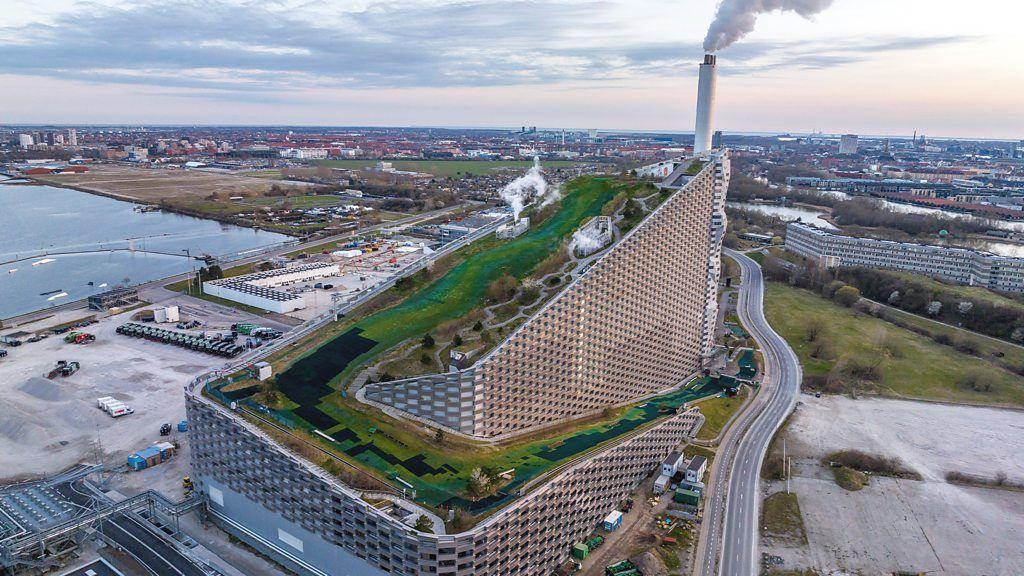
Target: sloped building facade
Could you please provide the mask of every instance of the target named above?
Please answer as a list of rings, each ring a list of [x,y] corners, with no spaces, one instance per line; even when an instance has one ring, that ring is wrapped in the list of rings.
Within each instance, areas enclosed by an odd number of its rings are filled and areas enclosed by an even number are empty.
[[[729,159],[724,151],[710,154],[699,171],[690,175],[692,163],[683,163],[662,185],[674,193],[581,275],[474,366],[460,371],[366,386],[359,398],[475,437],[496,439],[513,436],[598,412],[670,388],[698,372],[711,347],[716,316],[721,246],[725,228],[724,202],[729,178]]]

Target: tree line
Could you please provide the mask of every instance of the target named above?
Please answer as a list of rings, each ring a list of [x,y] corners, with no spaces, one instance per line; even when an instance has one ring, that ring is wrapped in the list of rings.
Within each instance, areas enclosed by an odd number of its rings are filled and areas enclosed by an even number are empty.
[[[911,213],[899,212],[887,206],[880,200],[868,198],[856,198],[835,203],[832,207],[833,218],[841,225],[853,225],[865,227],[881,227],[899,230],[913,236],[934,235],[944,230],[952,234],[983,233],[991,227],[986,222],[973,220],[961,217],[950,217],[933,214]]]
[[[987,221],[935,214],[901,212],[885,205],[882,200],[864,197],[849,198],[807,189],[782,187],[772,188],[758,180],[736,173],[731,179],[728,194],[729,201],[745,202],[757,199],[772,201],[788,200],[832,209],[832,217],[840,224],[876,228],[887,228],[901,231],[912,236],[936,235],[943,230],[955,235],[982,233],[993,227]]]
[[[839,268],[836,275],[847,283],[857,287],[864,296],[914,314],[926,316],[982,334],[1014,342],[1024,342],[1024,306],[1003,305],[984,298],[970,297],[960,294],[952,287],[939,287],[885,270],[862,268]]]
[[[832,207],[844,201],[839,197],[812,190],[794,188],[788,190],[784,187],[772,188],[755,179],[741,175],[732,175],[727,196],[730,201],[744,202],[756,199],[769,200],[778,200],[784,197],[788,200],[825,207]]]
[[[770,255],[765,257],[763,268],[766,278],[814,291],[847,307],[855,305],[862,296],[910,313],[931,318],[978,333],[1016,343],[1024,343],[1024,307],[998,303],[986,298],[969,296],[958,292],[955,287],[939,285],[887,270],[853,267],[826,269],[809,260],[800,265]],[[941,344],[954,345],[963,352],[973,354],[969,343],[955,343],[943,334],[928,334]],[[896,323],[896,318],[885,318]]]

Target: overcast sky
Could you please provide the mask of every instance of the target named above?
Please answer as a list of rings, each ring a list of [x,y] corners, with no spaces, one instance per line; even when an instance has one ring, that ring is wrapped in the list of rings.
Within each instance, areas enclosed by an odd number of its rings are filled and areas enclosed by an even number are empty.
[[[715,10],[715,0],[388,0],[138,1],[0,0],[0,123],[260,124],[518,126],[653,130],[692,130],[697,66],[704,36]],[[726,131],[784,131],[907,135],[916,130],[931,136],[1024,138],[1024,4],[1016,0],[838,0],[811,22],[791,13],[763,15],[754,33],[720,53],[718,127]]]

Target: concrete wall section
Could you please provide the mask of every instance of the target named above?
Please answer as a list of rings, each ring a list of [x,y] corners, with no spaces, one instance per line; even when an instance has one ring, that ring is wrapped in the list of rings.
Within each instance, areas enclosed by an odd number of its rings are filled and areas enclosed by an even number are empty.
[[[371,567],[363,560],[315,534],[275,513],[210,477],[205,477],[203,487],[208,494],[208,509],[226,530],[270,556],[278,563],[296,572],[324,576],[363,576],[384,575],[385,571]]]

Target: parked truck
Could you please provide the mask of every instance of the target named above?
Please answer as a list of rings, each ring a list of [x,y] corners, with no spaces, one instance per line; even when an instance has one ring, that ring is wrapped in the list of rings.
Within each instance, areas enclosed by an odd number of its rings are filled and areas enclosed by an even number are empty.
[[[124,415],[132,414],[135,411],[122,402],[112,397],[102,397],[97,399],[97,406],[113,418],[117,418]]]
[[[634,563],[628,560],[624,560],[617,563],[606,566],[605,572],[606,576],[639,576],[640,572]]]
[[[47,378],[53,379],[59,376],[63,377],[67,377],[75,373],[80,369],[80,365],[78,362],[74,361],[69,362],[64,360],[61,360],[56,363],[56,367],[47,374]]]
[[[235,357],[244,351],[243,347],[230,342],[209,339],[205,337],[187,333],[181,333],[135,323],[127,323],[117,328],[115,332],[119,334],[177,346],[184,348],[227,357]]]

